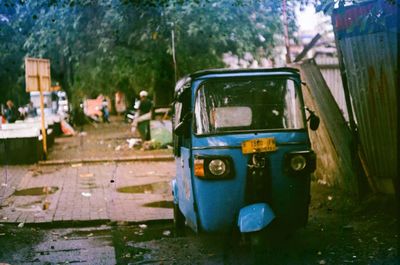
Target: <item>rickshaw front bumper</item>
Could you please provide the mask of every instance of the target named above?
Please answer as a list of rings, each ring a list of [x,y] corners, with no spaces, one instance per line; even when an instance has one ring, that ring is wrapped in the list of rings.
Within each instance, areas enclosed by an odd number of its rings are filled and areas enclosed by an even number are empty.
[[[275,218],[275,214],[267,203],[257,203],[246,206],[240,210],[238,218],[238,224],[240,232],[245,233],[252,232],[256,232],[261,230],[270,224]]]

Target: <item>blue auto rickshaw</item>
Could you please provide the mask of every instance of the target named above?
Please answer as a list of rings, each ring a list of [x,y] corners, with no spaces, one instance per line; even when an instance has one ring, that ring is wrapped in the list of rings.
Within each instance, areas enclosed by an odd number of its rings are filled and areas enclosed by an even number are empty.
[[[214,232],[227,232],[237,228],[242,233],[252,233],[264,230],[274,222],[287,231],[292,231],[307,224],[310,196],[310,176],[316,167],[316,156],[312,150],[308,133],[307,122],[312,130],[316,130],[320,119],[311,111],[306,112],[302,96],[300,76],[298,70],[291,68],[276,68],[274,69],[239,69],[233,70],[221,69],[200,71],[187,76],[177,82],[173,107],[174,153],[176,164],[176,177],[172,182],[175,226],[179,229],[186,225],[195,231]]]

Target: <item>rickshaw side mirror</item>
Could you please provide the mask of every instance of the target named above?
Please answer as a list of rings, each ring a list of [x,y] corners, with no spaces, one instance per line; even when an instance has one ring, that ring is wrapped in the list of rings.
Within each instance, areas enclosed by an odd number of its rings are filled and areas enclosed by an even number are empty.
[[[314,114],[315,115],[311,115],[310,118],[310,129],[314,131],[316,131],[318,129],[320,122],[320,118]]]
[[[184,134],[185,128],[184,129],[185,125],[185,123],[186,122],[182,121],[175,127],[174,132],[176,135],[181,136]]]
[[[309,110],[311,109],[306,108],[306,109],[310,114],[310,115],[307,119],[308,122],[309,120],[309,126],[311,130],[316,131],[318,129],[320,122],[320,118],[314,113],[316,112]]]
[[[182,121],[178,123],[174,130],[174,133],[179,136],[186,136],[184,135],[188,133],[190,123],[189,123],[191,119],[192,115],[192,113],[190,112],[183,117]]]

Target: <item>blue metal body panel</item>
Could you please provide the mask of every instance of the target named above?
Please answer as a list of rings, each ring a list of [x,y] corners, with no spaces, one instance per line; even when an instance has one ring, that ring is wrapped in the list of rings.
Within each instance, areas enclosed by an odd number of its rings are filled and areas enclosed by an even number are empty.
[[[292,131],[288,130],[289,131],[279,130],[281,131],[270,132],[250,133],[232,134],[216,135],[204,137],[204,136],[193,137],[192,144],[192,149],[194,150],[202,148],[214,148],[216,149],[224,147],[235,148],[241,148],[241,143],[246,140],[257,138],[274,137],[276,142],[276,146],[282,146],[286,145],[290,146],[299,145],[310,145],[308,134],[305,130]]]
[[[240,210],[238,220],[238,225],[240,232],[245,233],[252,232],[256,232],[261,230],[267,226],[275,217],[274,213],[267,203],[258,203],[256,204],[248,205]]]
[[[172,192],[173,198],[173,202],[174,204],[178,204],[179,200],[178,195],[178,187],[176,183],[176,179],[173,179],[171,182]]]
[[[276,213],[281,216],[294,217],[298,214],[304,214],[304,208],[308,207],[309,193],[309,179],[306,175],[296,178],[285,174],[284,165],[284,155],[289,152],[296,151],[310,150],[310,145],[307,132],[302,132],[273,132],[226,135],[222,135],[210,137],[193,137],[193,156],[200,155],[213,155],[230,156],[233,161],[235,175],[233,179],[223,180],[203,180],[195,177],[192,184],[196,195],[197,213],[201,226],[202,230],[211,232],[220,231],[229,231],[236,223],[237,217],[241,208],[245,206],[244,197],[246,183],[247,169],[247,164],[251,155],[243,155],[240,146],[242,141],[255,138],[275,137],[277,144],[277,151],[268,154],[268,157],[271,162],[270,169],[272,180],[272,200],[271,205]],[[298,209],[293,205],[300,201]]]
[[[179,200],[179,207],[186,219],[187,223],[194,231],[198,231],[197,218],[194,206],[194,199],[193,186],[192,182],[193,174],[190,163],[191,158],[191,154],[190,149],[181,146],[181,157],[176,158],[176,175],[177,193],[177,197]]]

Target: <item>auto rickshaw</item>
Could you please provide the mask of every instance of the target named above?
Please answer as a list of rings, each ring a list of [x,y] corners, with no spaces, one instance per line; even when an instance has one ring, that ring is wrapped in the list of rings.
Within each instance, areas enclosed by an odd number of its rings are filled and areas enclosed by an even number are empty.
[[[264,230],[272,223],[278,223],[285,231],[292,231],[307,224],[310,196],[310,176],[316,167],[316,154],[312,151],[308,133],[307,122],[312,130],[316,130],[319,124],[319,118],[305,107],[302,96],[300,76],[298,70],[291,68],[277,68],[271,69],[203,70],[187,76],[178,81],[175,88],[175,99],[173,105],[174,154],[176,163],[176,177],[172,181],[175,226],[179,229],[187,225],[195,231],[214,232],[227,232],[237,228],[242,233],[252,233]]]

